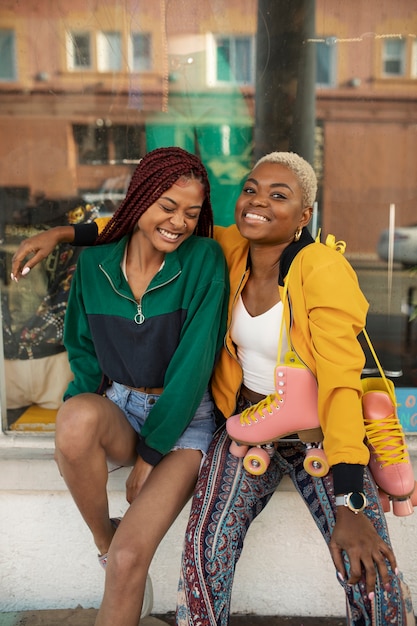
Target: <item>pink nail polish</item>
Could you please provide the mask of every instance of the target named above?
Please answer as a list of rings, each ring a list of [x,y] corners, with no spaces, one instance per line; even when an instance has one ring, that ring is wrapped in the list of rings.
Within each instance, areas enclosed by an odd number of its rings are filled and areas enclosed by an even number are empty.
[[[374,592],[370,592],[368,595],[368,599],[372,602],[373,601],[375,596]]]
[[[31,268],[27,266],[23,268],[22,272],[22,276],[26,276],[30,271]]]

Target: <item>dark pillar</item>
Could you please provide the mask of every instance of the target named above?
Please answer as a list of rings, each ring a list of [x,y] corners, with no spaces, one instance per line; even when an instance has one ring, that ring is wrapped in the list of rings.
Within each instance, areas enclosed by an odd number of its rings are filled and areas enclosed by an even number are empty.
[[[257,50],[255,94],[255,159],[273,150],[297,152],[313,164],[314,154],[315,100],[315,53],[314,44],[307,41],[315,36],[315,0],[258,0],[258,8]]]

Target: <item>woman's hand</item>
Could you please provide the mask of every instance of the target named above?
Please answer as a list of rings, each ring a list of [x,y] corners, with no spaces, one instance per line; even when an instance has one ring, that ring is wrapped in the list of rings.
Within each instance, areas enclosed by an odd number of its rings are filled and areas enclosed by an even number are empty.
[[[17,282],[23,276],[27,275],[31,269],[50,254],[57,244],[65,242],[71,243],[74,238],[74,228],[71,226],[59,226],[37,234],[21,242],[12,259],[11,279]]]
[[[387,565],[387,561],[391,564],[392,571],[396,571],[396,559],[392,550],[379,536],[369,519],[362,513],[356,514],[345,507],[337,507],[337,518],[329,546],[331,555],[337,570],[348,584],[357,584],[362,576],[362,568],[365,569],[367,591],[368,595],[375,592],[376,573],[379,573],[382,583],[389,589],[390,576]],[[350,563],[350,575],[348,579],[344,564],[342,550],[346,553]]]
[[[126,498],[130,505],[138,495],[154,467],[146,462],[139,456],[136,461],[135,465],[130,473],[126,482]]]

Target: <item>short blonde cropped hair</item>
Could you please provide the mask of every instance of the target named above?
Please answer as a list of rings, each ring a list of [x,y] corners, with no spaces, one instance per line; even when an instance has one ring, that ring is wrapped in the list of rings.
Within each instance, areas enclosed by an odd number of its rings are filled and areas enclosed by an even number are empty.
[[[291,170],[298,179],[302,190],[303,200],[303,208],[312,207],[316,197],[317,189],[317,180],[316,175],[311,165],[303,158],[297,154],[292,152],[272,152],[260,158],[256,163],[253,169],[262,163],[266,162],[280,164]]]

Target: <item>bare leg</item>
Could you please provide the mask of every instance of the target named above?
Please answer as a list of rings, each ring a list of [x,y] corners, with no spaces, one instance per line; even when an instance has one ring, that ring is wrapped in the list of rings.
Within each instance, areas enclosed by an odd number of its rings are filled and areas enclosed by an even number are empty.
[[[125,418],[123,412],[112,402],[106,398],[95,394],[82,394],[66,401],[59,410],[57,417],[55,442],[56,446],[55,457],[61,473],[80,512],[91,531],[100,555],[107,552],[115,531],[109,520],[108,498],[106,489],[108,477],[107,458],[124,465],[133,465],[136,455],[135,450],[136,434]]]
[[[196,450],[185,449],[172,452],[165,457],[161,461],[153,470],[139,495],[134,501],[125,515],[111,544],[107,566],[104,598],[96,620],[96,626],[136,626],[139,622],[147,572],[154,554],[161,540],[191,495],[195,484],[201,459],[201,453]]]

